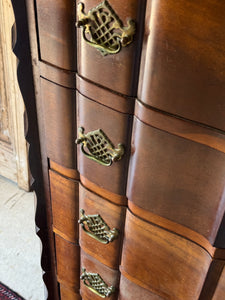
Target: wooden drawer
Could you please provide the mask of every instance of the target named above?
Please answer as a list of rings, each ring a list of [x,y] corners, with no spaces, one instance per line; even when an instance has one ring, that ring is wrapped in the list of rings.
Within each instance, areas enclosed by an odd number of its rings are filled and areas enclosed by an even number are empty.
[[[152,293],[148,290],[134,283],[125,277],[126,276],[121,275],[120,280],[119,296],[118,299],[121,300],[135,300],[139,299],[146,300],[161,300],[166,299]]]
[[[117,300],[119,283],[119,272],[108,267],[98,261],[81,250],[81,273],[81,275],[84,270],[82,270],[83,267],[85,269],[87,273],[90,273],[99,274],[106,284],[110,287],[112,286],[115,287],[115,291],[109,296],[108,295],[107,299],[112,300]],[[84,283],[82,279],[80,285],[80,290],[81,296],[83,300],[99,300],[101,296],[95,295]]]
[[[79,287],[79,280],[80,258],[80,247],[77,245],[73,243],[67,241],[61,237],[59,235],[55,234],[56,259],[57,265],[57,277],[58,281],[66,287],[72,289],[78,293]]]
[[[41,79],[41,89],[43,105],[43,110],[45,126],[46,145],[48,157],[53,161],[65,167],[72,169],[76,169],[75,148],[76,150],[75,143],[76,130],[75,123],[75,94],[73,90],[65,88],[48,81],[44,79]]]
[[[202,2],[191,2],[183,0],[174,2],[174,0],[154,2],[147,0],[147,6],[145,39],[143,41],[143,49],[140,76],[138,98],[149,105],[170,113],[192,120],[206,124],[220,129],[225,130],[225,104],[224,100],[225,96],[225,74],[223,71],[225,67],[225,57],[220,54],[225,52],[225,31],[220,29],[225,27],[225,2],[221,1],[216,3],[210,0]]]
[[[51,170],[49,172],[50,181],[51,197],[52,206],[53,222],[53,228],[54,232],[59,234],[69,241],[74,242],[78,242],[78,227],[79,207],[78,209],[79,203],[79,187],[78,183],[70,179],[68,179]]]
[[[123,237],[123,233],[126,211],[126,207],[117,206],[106,200],[87,190],[80,185],[80,194],[79,205],[81,210],[82,208],[85,212],[85,215],[90,215],[90,219],[87,221],[93,220],[93,222],[100,222],[100,218],[95,218],[92,216],[100,215],[101,219],[107,224],[115,239],[107,243],[109,244],[104,244],[90,236],[83,230],[80,223],[80,242],[81,248],[104,264],[114,269],[117,269],[120,261],[120,257]],[[84,222],[82,225],[90,232],[89,228],[87,226],[87,222]],[[102,238],[102,242],[107,242],[107,239]],[[113,230],[116,229],[116,232]],[[98,238],[100,237],[98,234]]]
[[[215,240],[219,225],[223,217],[225,206],[223,192],[224,194],[225,170],[225,154],[206,145],[192,141],[186,138],[176,135],[176,132],[169,133],[143,123],[138,119],[134,117],[132,144],[127,193],[129,200],[138,207],[157,215],[185,226],[201,234],[213,244]],[[198,136],[198,132],[193,131],[193,135]]]
[[[123,26],[127,26],[128,19],[133,19],[136,24],[136,33],[133,42],[126,47],[122,48],[120,52],[116,54],[104,56],[95,48],[85,42],[82,35],[83,29],[81,28],[77,30],[78,42],[77,48],[78,54],[78,73],[82,76],[94,82],[113,90],[126,95],[135,96],[136,94],[138,72],[141,48],[141,42],[143,27],[146,0],[126,0],[122,2],[120,0],[116,0],[109,2],[110,4],[123,23]],[[102,2],[98,0],[85,0],[81,2],[84,4],[84,10],[86,14],[90,9],[94,8]]]
[[[214,294],[212,300],[220,300],[224,298],[225,294],[225,267],[224,267],[222,272],[217,286]]]
[[[63,300],[81,300],[81,297],[79,293],[75,293],[70,289],[69,289],[61,284],[60,285],[60,299]]]
[[[122,275],[132,279],[132,281],[144,288],[155,293],[165,299],[184,299],[197,300],[200,294],[211,260],[210,255],[200,247],[190,241],[163,229],[146,222],[134,216],[128,210],[125,226],[125,235],[122,255],[121,270]]]
[[[81,145],[78,145],[78,168],[81,175],[81,181],[86,187],[86,184],[83,177],[94,184],[98,187],[107,190],[113,194],[125,196],[128,164],[130,148],[130,137],[131,133],[132,115],[121,113],[117,111],[113,110],[108,107],[91,100],[77,93],[77,99],[78,107],[77,105],[78,127],[84,127],[84,134],[100,129],[101,129],[108,138],[113,144],[115,148],[119,148],[118,144],[123,144],[125,149],[121,160],[113,162],[111,166],[104,166],[86,157],[81,151]],[[113,196],[109,200],[114,201]],[[86,147],[85,149],[86,153],[88,151]]]
[[[68,0],[36,0],[37,12],[37,23],[38,29],[39,45],[41,60],[45,61],[60,68],[70,70],[76,70],[76,61],[75,42],[76,38],[75,33],[75,2]]]

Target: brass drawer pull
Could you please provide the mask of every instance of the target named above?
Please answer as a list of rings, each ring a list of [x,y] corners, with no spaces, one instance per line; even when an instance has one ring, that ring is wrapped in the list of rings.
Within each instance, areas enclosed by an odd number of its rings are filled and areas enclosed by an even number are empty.
[[[83,37],[86,42],[90,45],[94,47],[102,53],[102,55],[114,54],[119,52],[121,48],[127,46],[132,42],[135,31],[135,22],[129,18],[127,22],[128,26],[123,28],[123,24],[107,0],[105,0],[86,14],[85,15],[84,8],[84,4],[79,2],[78,7],[78,18],[77,27],[83,27]]]
[[[78,130],[78,138],[76,141],[77,144],[81,144],[81,150],[85,156],[92,160],[97,162],[102,165],[106,166],[110,166],[114,161],[117,161],[121,159],[124,153],[124,147],[122,144],[118,144],[118,148],[115,148],[114,146],[102,130],[100,129],[84,134],[84,128],[80,127]],[[84,149],[87,148],[88,152]]]
[[[104,281],[99,274],[95,273],[87,273],[85,268],[82,268],[82,273],[80,277],[81,280],[83,280],[84,285],[90,290],[94,293],[103,298],[109,297],[115,290],[115,287],[112,286],[108,287],[108,286]]]
[[[82,209],[79,211],[81,212],[81,216],[79,221],[77,222],[82,225],[81,226],[84,231],[90,236],[96,240],[104,244],[107,244],[118,238],[119,231],[118,230],[114,228],[110,230],[109,226],[106,224],[100,215],[85,215],[85,211]]]

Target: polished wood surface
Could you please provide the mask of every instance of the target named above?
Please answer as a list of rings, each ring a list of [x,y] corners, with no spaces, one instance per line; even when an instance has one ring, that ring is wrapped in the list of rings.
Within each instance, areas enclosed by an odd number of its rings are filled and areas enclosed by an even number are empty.
[[[224,101],[225,93],[225,73],[224,75],[225,62],[223,54],[225,50],[225,33],[223,29],[225,25],[225,3],[222,1],[208,0],[202,1],[176,1],[171,0],[165,1],[157,1],[147,0],[145,32],[143,42],[142,62],[140,74],[138,98],[147,104],[161,110],[223,130],[225,130],[225,105]]]
[[[75,94],[73,90],[63,87],[44,79],[41,79],[41,88],[42,96],[44,100],[44,117],[46,138],[47,154],[50,159],[59,164],[67,168],[74,169],[76,168],[76,149],[75,145],[76,131],[75,126],[76,122],[75,117]]]
[[[118,269],[122,247],[123,237],[123,231],[126,213],[126,208],[122,206],[117,206],[87,190],[80,185],[79,201],[79,205],[80,209],[84,209],[86,215],[100,215],[104,221],[109,227],[111,230],[115,228],[119,231],[119,235],[117,239],[107,244],[103,244],[89,236],[83,230],[80,225],[79,235],[81,248],[87,253],[91,255],[97,259],[104,264],[114,269]]]
[[[135,118],[134,122],[131,155],[128,180],[128,186],[127,191],[128,199],[141,208],[185,226],[199,233],[208,239],[212,245],[215,240],[219,226],[223,217],[225,206],[224,190],[225,172],[225,158],[224,154],[207,146],[184,139],[147,125]]]
[[[134,40],[131,44],[124,48],[118,53],[114,55],[102,56],[102,54],[94,48],[87,44],[82,37],[82,29],[77,28],[78,42],[77,48],[78,62],[78,73],[83,77],[117,92],[125,95],[134,96],[136,95],[138,73],[141,47],[141,41],[143,28],[145,8],[146,0],[126,0],[122,2],[119,0],[115,0],[110,2],[111,5],[122,21],[124,26],[127,26],[127,19],[133,19],[136,24],[136,32]],[[85,10],[86,14],[91,9],[95,7],[101,2],[98,0],[84,0]]]
[[[69,241],[74,242],[78,242],[78,232],[79,200],[79,187],[78,182],[65,178],[57,173],[50,170],[49,172],[50,180],[51,200],[52,204],[53,224],[53,229],[56,233],[60,233]]]
[[[110,300],[115,300],[117,299],[119,283],[119,272],[108,267],[97,260],[83,251],[81,249],[81,268],[85,268],[87,272],[92,273],[96,273],[100,275],[104,281],[108,286],[114,286],[116,289],[116,291],[106,298]],[[100,297],[88,289],[84,284],[82,280],[81,279],[80,286],[80,292],[83,300],[99,300]]]
[[[132,282],[124,276],[122,274],[120,280],[120,284],[119,295],[118,300],[135,300],[139,299],[146,300],[161,300],[164,299],[160,296],[152,293],[148,290],[139,286]]]
[[[211,261],[210,255],[200,247],[193,243],[179,236],[154,225],[146,222],[134,216],[128,210],[126,219],[123,249],[121,267],[121,273],[126,276],[126,274],[130,275],[135,283],[155,293],[165,299],[198,299]]]
[[[81,152],[80,145],[77,146],[78,156],[78,169],[81,175],[100,187],[119,195],[125,195],[128,164],[130,144],[130,140],[132,120],[132,116],[128,114],[120,113],[87,98],[78,93],[77,94],[77,128],[82,127],[85,129],[85,133],[99,129],[101,129],[107,136],[116,148],[118,144],[123,144],[125,148],[125,152],[121,160],[114,162],[111,166],[107,167],[89,159]]]
[[[40,59],[51,64],[63,69],[70,70],[76,70],[76,53],[74,49],[76,45],[75,42],[76,38],[75,31],[75,2],[68,0],[52,0],[48,1],[42,0],[36,0],[37,14],[37,21],[39,41]]]
[[[79,293],[75,293],[71,290],[67,288],[61,284],[60,285],[60,294],[61,300],[81,300],[81,297]]]
[[[41,141],[41,166],[44,174],[37,173],[35,178],[44,181],[44,193],[38,193],[37,226],[41,227],[39,234],[44,242],[42,261],[45,273],[44,278],[49,290],[49,300],[68,299],[96,300],[100,298],[88,289],[79,278],[83,266],[87,272],[98,273],[109,286],[114,285],[117,291],[108,299],[119,300],[149,299],[194,300],[224,299],[224,270],[225,252],[224,248],[225,204],[224,192],[225,170],[224,105],[222,100],[224,95],[224,60],[223,56],[224,44],[223,17],[225,5],[215,0],[207,0],[203,3],[191,1],[159,1],[142,0],[108,1],[121,19],[125,27],[130,17],[135,20],[137,28],[133,43],[115,55],[104,56],[83,40],[81,27],[75,30],[75,17],[78,1],[60,0],[53,1],[27,0],[32,48],[32,58],[36,90],[39,133]],[[80,150],[80,145],[75,146],[77,130],[82,125],[86,133],[101,128],[116,147],[120,143],[125,144],[125,156],[110,167],[101,166],[85,157]],[[120,230],[119,239],[105,245],[100,244],[80,230],[78,237],[78,205],[88,214],[100,214],[109,226]],[[101,0],[83,0],[85,12],[99,4]],[[31,111],[28,97],[28,116]],[[76,58],[79,67],[76,75]],[[46,208],[47,222],[43,213]],[[146,19],[145,6],[147,1]]]
[[[130,114],[133,114],[134,109],[135,99],[132,97],[126,97],[122,95],[98,85],[95,84],[89,80],[83,78],[77,74],[76,77],[76,86],[80,94],[99,103],[111,108],[119,112]]]
[[[212,300],[220,300],[224,298],[225,292],[225,269],[224,267],[221,275],[221,276],[219,280],[218,285],[213,296]]]
[[[79,261],[80,249],[79,245],[69,242],[66,240],[60,237],[59,235],[55,234],[56,257],[57,265],[57,276],[58,282],[71,289],[76,293],[78,293],[79,289],[79,272],[80,266]]]

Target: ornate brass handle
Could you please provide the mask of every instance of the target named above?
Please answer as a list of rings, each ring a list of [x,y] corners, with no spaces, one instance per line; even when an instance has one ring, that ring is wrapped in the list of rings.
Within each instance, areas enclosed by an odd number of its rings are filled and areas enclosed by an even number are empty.
[[[114,148],[114,146],[102,130],[100,129],[84,134],[84,128],[80,127],[78,130],[78,138],[76,141],[77,144],[81,144],[81,150],[84,155],[90,159],[97,162],[102,165],[106,166],[110,166],[114,161],[117,161],[121,159],[124,153],[124,147],[122,144],[118,144],[118,148]],[[87,152],[85,149],[86,146]]]
[[[105,0],[96,7],[92,9],[85,15],[84,8],[84,4],[79,2],[78,7],[78,18],[77,27],[83,27],[83,37],[86,42],[90,45],[94,47],[102,53],[102,55],[114,54],[120,52],[121,48],[127,46],[132,42],[135,31],[135,22],[132,20],[128,20],[128,26],[124,28],[122,22],[119,18],[107,0]]]
[[[106,224],[100,215],[85,215],[85,211],[82,209],[79,211],[81,212],[81,216],[79,221],[78,222],[86,233],[87,234],[96,240],[104,244],[109,244],[107,243],[111,242],[117,238],[119,233],[117,229],[113,228],[114,229],[110,230],[109,226]]]
[[[99,274],[95,273],[87,273],[85,268],[82,268],[82,273],[80,277],[81,280],[83,280],[85,286],[94,293],[103,298],[109,297],[115,290],[115,287],[111,286],[109,287],[104,281]]]

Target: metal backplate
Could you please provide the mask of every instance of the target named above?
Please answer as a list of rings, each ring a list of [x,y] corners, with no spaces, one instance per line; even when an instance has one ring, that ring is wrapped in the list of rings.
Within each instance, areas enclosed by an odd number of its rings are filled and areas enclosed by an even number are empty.
[[[109,287],[104,281],[99,274],[95,273],[87,273],[85,268],[82,268],[82,273],[80,277],[81,281],[82,279],[86,287],[94,293],[103,298],[109,297],[115,290],[115,287],[111,286]]]
[[[96,7],[92,9],[85,15],[84,8],[84,4],[79,2],[78,7],[78,18],[77,27],[83,27],[83,37],[86,42],[90,45],[94,47],[98,50],[104,55],[113,54],[117,53],[124,47],[128,45],[132,42],[135,31],[135,21],[128,19],[128,26],[124,27],[122,22],[111,6],[107,0],[105,0]]]
[[[118,146],[116,149],[104,132],[100,129],[84,134],[84,128],[80,127],[78,130],[78,138],[76,141],[77,144],[81,144],[81,150],[86,157],[97,162],[102,165],[106,166],[110,166],[114,161],[117,161],[121,159],[124,153],[124,147],[122,144],[118,144]]]

